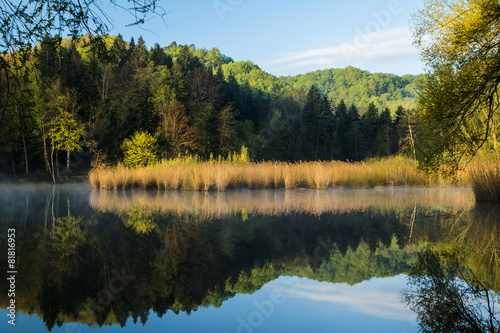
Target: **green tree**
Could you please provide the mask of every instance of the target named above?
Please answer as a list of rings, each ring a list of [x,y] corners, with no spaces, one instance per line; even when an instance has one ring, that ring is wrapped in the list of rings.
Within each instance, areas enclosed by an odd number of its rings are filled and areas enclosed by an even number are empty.
[[[155,67],[158,66],[167,66],[167,68],[171,68],[173,65],[172,57],[169,54],[165,53],[164,49],[160,48],[160,46],[157,42],[153,47],[150,52],[150,58],[153,63]]]
[[[386,108],[380,113],[378,121],[379,124],[377,132],[376,149],[378,156],[389,156],[391,153],[393,133],[392,132],[392,120],[390,112],[388,108]]]
[[[45,38],[46,45],[57,49],[62,43],[61,35],[50,40],[45,37],[57,32],[67,31],[73,40],[79,40],[90,45],[91,49],[98,50],[102,58],[106,52],[105,38],[112,25],[106,10],[107,5],[101,1],[91,0],[80,1],[64,0],[17,1],[5,0],[2,4],[0,14],[0,68],[11,81],[15,80],[12,70],[19,60],[18,66],[28,68],[33,57],[23,57],[20,51],[33,50],[37,44]],[[164,16],[162,8],[157,5],[157,0],[149,0],[143,1],[131,0],[127,6],[115,6],[130,14],[131,25],[143,25],[151,16]],[[110,0],[108,4],[116,4],[114,0]],[[47,67],[48,71],[54,71],[55,67],[51,69]],[[10,57],[5,57],[8,53]]]
[[[306,101],[302,115],[302,122],[299,140],[302,155],[305,160],[328,159],[328,145],[331,121],[333,117],[328,100],[323,97],[316,86],[311,86],[307,94]]]
[[[369,157],[372,157],[376,155],[376,142],[379,129],[379,119],[378,110],[374,103],[370,103],[366,112],[362,115],[361,120],[362,125],[363,129],[363,134],[366,140],[365,143],[366,150]]]
[[[219,145],[218,150],[219,154],[223,156],[228,154],[234,151],[237,140],[236,122],[236,118],[235,113],[231,104],[226,104],[219,113],[218,120],[218,127]]]
[[[159,220],[158,213],[142,208],[138,206],[131,209],[124,214],[123,218],[123,222],[125,226],[134,230],[138,235],[145,234],[149,234],[157,228],[158,220]]]
[[[158,148],[156,140],[153,136],[146,132],[136,132],[131,139],[128,138],[124,140],[121,146],[124,156],[124,163],[129,166],[135,167],[142,166],[155,163],[158,161]]]
[[[152,83],[154,75],[152,66],[151,67],[139,68],[132,76],[132,82],[128,85],[121,87],[121,93],[113,97],[116,111],[119,115],[118,121],[118,125],[120,132],[116,134],[120,142],[127,137],[138,131],[155,132],[158,122],[158,115],[152,102],[153,93],[152,88]]]
[[[414,28],[415,43],[421,50],[421,55],[429,70],[419,85],[418,112],[421,124],[421,138],[418,157],[427,167],[437,167],[443,163],[447,163],[456,166],[461,159],[473,156],[482,147],[497,149],[499,106],[498,100],[500,65],[498,50],[500,15],[498,0],[471,0],[433,1],[429,0],[424,3],[424,8],[414,15]]]
[[[346,159],[353,161],[359,161],[365,158],[365,151],[364,144],[365,140],[361,121],[360,116],[358,110],[354,104],[351,104],[348,110],[347,117],[347,126],[346,133],[347,131],[346,153]]]
[[[191,70],[186,80],[186,84],[189,98],[186,105],[188,113],[192,120],[198,131],[198,135],[197,140],[201,147],[200,151],[206,158],[211,153],[217,153],[220,143],[220,138],[218,131],[218,127],[219,115],[224,106],[222,86],[217,81],[213,74],[201,67]],[[224,119],[229,121],[229,118]]]
[[[264,134],[267,140],[267,146],[264,153],[264,158],[270,160],[286,160],[289,155],[289,150],[290,130],[283,119],[282,114],[279,110],[275,110],[270,120],[268,125],[265,130]]]
[[[347,115],[347,107],[343,99],[339,103],[335,108],[335,112],[333,122],[333,132],[332,153],[332,157],[337,160],[345,160],[347,153],[347,139],[348,141],[347,132],[347,126],[348,122]]]
[[[394,122],[395,132],[395,139],[393,143],[394,145],[393,151],[394,153],[398,152],[412,156],[414,158],[416,158],[415,136],[416,124],[416,115],[413,110],[405,109],[400,106],[396,112],[396,118]]]
[[[72,102],[69,94],[61,97],[59,102],[61,107],[56,117],[51,121],[52,129],[52,134],[56,143],[56,149],[66,151],[66,170],[69,171],[70,167],[70,153],[76,151],[78,152],[82,150],[82,142],[84,126],[78,121],[74,112],[76,105]]]
[[[58,166],[57,160],[54,164],[54,149],[66,151],[66,170],[70,171],[70,154],[74,151],[82,151],[84,127],[77,118],[78,106],[74,92],[62,92],[57,82],[48,89],[49,101],[48,105],[52,110],[53,117],[50,121],[48,135],[50,136],[52,149],[51,154],[51,165],[53,180],[55,180],[54,171],[58,174]]]

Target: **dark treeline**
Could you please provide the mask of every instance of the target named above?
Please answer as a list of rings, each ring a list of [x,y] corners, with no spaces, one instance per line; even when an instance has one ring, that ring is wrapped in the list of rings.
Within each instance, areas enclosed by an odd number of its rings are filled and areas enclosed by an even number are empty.
[[[400,152],[408,135],[409,111],[401,107],[391,111],[381,103],[370,102],[367,108],[345,103],[342,98],[337,104],[322,94],[324,87],[310,86],[308,90],[280,80],[248,62],[235,62],[215,49],[209,51],[174,43],[162,49],[157,43],[149,51],[142,38],[126,42],[120,35],[106,38],[107,52],[102,54],[70,41],[47,37],[34,50],[17,59],[30,59],[30,66],[17,70],[14,63],[11,68],[17,79],[0,75],[0,164],[3,172],[18,174],[47,170],[55,180],[62,171],[78,167],[85,170],[92,163],[115,163],[123,160],[122,142],[138,132],[149,132],[158,144],[161,159],[194,154],[207,158],[211,156],[226,156],[244,146],[248,147],[252,158],[258,160],[349,160],[358,161],[371,157],[382,157]],[[357,69],[345,69],[350,73]]]

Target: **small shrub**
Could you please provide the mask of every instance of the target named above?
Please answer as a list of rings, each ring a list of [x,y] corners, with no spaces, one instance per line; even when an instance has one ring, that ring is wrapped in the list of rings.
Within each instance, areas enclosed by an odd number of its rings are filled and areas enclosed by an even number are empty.
[[[121,147],[124,155],[124,162],[127,166],[136,167],[143,166],[156,163],[159,155],[156,140],[153,136],[146,132],[136,132],[131,139],[125,139],[123,142]]]

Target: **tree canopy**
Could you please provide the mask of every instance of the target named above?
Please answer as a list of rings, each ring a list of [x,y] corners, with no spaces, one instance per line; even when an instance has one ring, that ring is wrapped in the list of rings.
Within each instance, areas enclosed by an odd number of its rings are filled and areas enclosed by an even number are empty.
[[[414,29],[415,43],[421,50],[422,58],[427,65],[428,73],[419,84],[418,109],[422,131],[419,153],[420,159],[428,166],[436,166],[446,162],[455,165],[465,157],[473,156],[481,147],[497,150],[497,136],[499,128],[498,118],[499,114],[500,53],[500,6],[497,0],[430,0],[425,2],[425,7],[414,15]]]

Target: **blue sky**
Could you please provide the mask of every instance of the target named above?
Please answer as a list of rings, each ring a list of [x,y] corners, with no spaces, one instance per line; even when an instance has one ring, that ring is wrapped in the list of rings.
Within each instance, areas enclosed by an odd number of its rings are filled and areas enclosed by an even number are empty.
[[[296,0],[279,1],[273,0],[201,0],[163,1],[158,3],[167,13],[164,17],[165,23],[159,18],[150,19],[142,29],[124,26],[131,21],[125,17],[122,12],[109,7],[108,12],[113,18],[114,27],[110,34],[121,33],[125,39],[142,35],[149,48],[157,42],[162,46],[168,46],[173,40],[180,44],[193,44],[200,48],[209,48],[216,47],[236,61],[249,60],[257,64],[266,71],[278,76],[301,74],[319,69],[332,68],[343,68],[349,65],[373,72],[382,72],[399,74],[418,74],[423,72],[423,66],[419,59],[418,50],[412,45],[410,27],[411,14],[421,8],[423,0],[386,0],[382,1],[364,0],[343,1],[333,0],[300,1]]]

